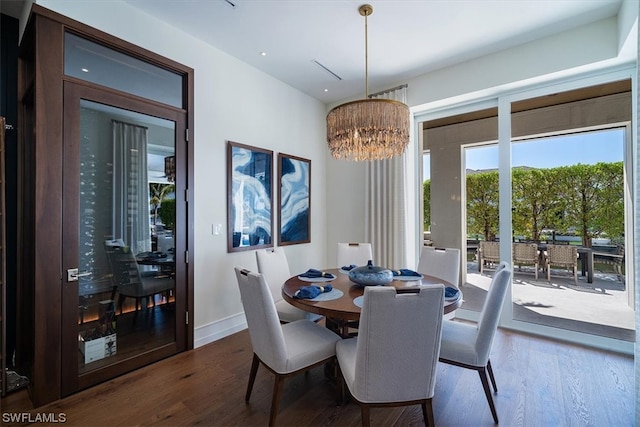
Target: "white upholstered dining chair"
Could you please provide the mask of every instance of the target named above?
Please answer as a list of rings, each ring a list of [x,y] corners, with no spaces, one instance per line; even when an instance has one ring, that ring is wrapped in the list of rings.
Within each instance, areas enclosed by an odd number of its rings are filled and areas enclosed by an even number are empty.
[[[497,388],[489,356],[494,336],[498,326],[499,318],[512,275],[511,266],[505,262],[501,262],[496,269],[493,277],[477,324],[475,325],[452,321],[443,323],[440,356],[440,361],[446,363],[478,371],[495,423],[498,424],[498,418],[487,377],[488,373],[495,393],[497,393]]]
[[[256,256],[258,272],[263,275],[267,283],[274,301],[279,318],[282,323],[292,322],[298,320],[305,319],[313,321],[318,321],[323,317],[316,314],[303,311],[293,306],[283,299],[281,289],[284,282],[292,276],[290,270],[286,254],[283,249],[279,247],[274,248],[260,249],[256,251]]]
[[[456,248],[439,248],[426,246],[421,249],[419,262],[417,270],[420,273],[438,278],[449,283],[453,286],[459,288],[460,266],[460,249]]]
[[[285,378],[305,371],[328,361],[335,357],[335,347],[340,337],[326,328],[308,320],[301,320],[284,324],[280,323],[272,297],[263,276],[237,267],[235,272],[247,321],[253,353],[253,359],[245,399],[248,404],[259,365],[262,363],[275,377],[269,421],[269,426],[273,426],[276,420],[281,392]]]
[[[365,287],[358,337],[336,342],[336,353],[341,375],[341,384],[345,383],[351,395],[361,407],[362,425],[369,426],[369,408],[379,406],[394,406],[421,405],[426,425],[434,425],[432,402],[435,390],[436,370],[440,347],[444,298],[444,285],[426,285],[412,293],[397,293],[393,287]]]
[[[369,260],[373,260],[372,247],[370,243],[338,243],[337,254],[337,267],[348,266],[352,264],[358,266],[363,266],[367,265]]]

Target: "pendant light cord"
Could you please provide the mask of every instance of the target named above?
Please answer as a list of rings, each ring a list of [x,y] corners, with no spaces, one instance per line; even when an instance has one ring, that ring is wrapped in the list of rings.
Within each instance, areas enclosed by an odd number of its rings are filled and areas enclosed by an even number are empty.
[[[368,38],[367,21],[368,13],[367,13],[363,16],[365,16],[365,99],[367,99],[368,95]]]

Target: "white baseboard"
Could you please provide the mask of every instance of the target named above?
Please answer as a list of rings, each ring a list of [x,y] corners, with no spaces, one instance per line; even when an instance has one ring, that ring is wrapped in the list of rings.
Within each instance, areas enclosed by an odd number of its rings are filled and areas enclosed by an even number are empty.
[[[198,327],[194,329],[194,348],[200,347],[228,336],[247,328],[247,324],[246,319],[243,313],[236,315]]]

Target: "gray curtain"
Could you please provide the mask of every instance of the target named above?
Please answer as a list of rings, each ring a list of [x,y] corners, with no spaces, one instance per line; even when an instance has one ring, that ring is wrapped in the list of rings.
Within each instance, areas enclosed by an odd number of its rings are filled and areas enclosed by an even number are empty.
[[[408,245],[414,240],[407,237],[406,184],[405,164],[407,155],[405,154],[390,159],[367,162],[367,175],[365,193],[365,204],[366,208],[365,223],[365,239],[372,244],[374,259],[377,265],[394,269],[411,268],[407,261]],[[388,91],[372,97],[396,100],[406,103],[407,99],[407,85],[403,86],[397,89]]]
[[[151,250],[149,190],[147,175],[147,128],[140,126],[113,120],[112,124],[113,144],[113,206],[114,210],[112,231],[113,239],[122,239],[134,254]]]

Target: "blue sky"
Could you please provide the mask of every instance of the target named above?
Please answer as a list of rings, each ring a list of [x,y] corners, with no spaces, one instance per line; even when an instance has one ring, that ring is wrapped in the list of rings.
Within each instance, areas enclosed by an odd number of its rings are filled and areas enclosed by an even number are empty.
[[[623,160],[624,141],[625,129],[615,129],[611,130],[583,133],[571,135],[545,138],[515,143],[512,148],[512,165],[517,166],[527,166],[539,168],[549,168],[574,164],[594,164],[600,162],[614,162]],[[467,149],[467,163],[466,168],[477,170],[498,168],[498,148],[496,144],[488,146]],[[423,162],[425,180],[430,177],[430,168],[426,156]]]

